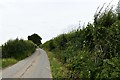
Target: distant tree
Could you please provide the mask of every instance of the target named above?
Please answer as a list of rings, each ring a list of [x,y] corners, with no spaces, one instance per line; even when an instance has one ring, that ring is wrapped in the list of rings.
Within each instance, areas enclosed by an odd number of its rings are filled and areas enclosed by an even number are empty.
[[[28,36],[28,40],[30,40],[39,46],[39,45],[43,44],[41,42],[42,38],[37,34],[33,33],[35,34],[33,34],[30,36]]]

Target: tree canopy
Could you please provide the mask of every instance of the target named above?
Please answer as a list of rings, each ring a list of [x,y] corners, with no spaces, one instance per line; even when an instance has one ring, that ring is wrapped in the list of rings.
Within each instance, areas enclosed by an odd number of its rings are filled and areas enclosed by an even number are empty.
[[[29,36],[28,35],[28,40],[30,40],[35,43],[35,44],[39,46],[39,45],[43,44],[41,42],[42,38],[37,34],[35,33],[33,34]]]

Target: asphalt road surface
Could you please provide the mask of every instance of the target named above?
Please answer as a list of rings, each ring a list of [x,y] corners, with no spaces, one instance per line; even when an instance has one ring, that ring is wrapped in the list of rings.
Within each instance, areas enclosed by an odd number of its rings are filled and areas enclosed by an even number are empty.
[[[52,78],[50,67],[50,63],[49,62],[48,57],[45,51],[39,48],[35,50],[37,51],[31,56],[21,61],[20,61],[14,65],[7,68],[3,70],[2,71],[2,78]]]

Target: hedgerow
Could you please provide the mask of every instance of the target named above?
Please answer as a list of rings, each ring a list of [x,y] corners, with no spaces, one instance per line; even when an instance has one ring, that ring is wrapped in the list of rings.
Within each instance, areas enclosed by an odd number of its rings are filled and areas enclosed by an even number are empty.
[[[66,34],[62,34],[53,39],[49,41],[48,41],[42,45],[43,47],[44,48],[49,50],[53,52],[56,56],[55,56],[58,60],[64,64],[69,71],[68,74],[68,78],[86,78],[91,80],[98,79],[111,79],[120,78],[120,37],[120,23],[119,16],[116,11],[111,8],[107,7],[102,13],[102,8],[96,13],[95,14],[93,23],[88,23],[88,24],[85,28],[81,29],[77,29],[76,31],[70,32]]]
[[[10,40],[3,45],[2,46],[2,58],[13,58],[19,60],[23,59],[29,56],[35,51],[36,47],[36,45],[31,41],[21,39],[19,40],[20,39],[16,39],[14,40]]]

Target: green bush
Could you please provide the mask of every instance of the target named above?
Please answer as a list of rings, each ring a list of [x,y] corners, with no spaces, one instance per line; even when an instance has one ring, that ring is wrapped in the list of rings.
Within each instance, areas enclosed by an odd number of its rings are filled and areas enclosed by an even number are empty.
[[[20,39],[22,40],[16,39],[14,40],[10,40],[3,45],[2,46],[2,58],[13,58],[19,60],[23,59],[29,56],[35,51],[36,47],[36,45],[31,41],[29,41],[25,40],[27,41]]]

